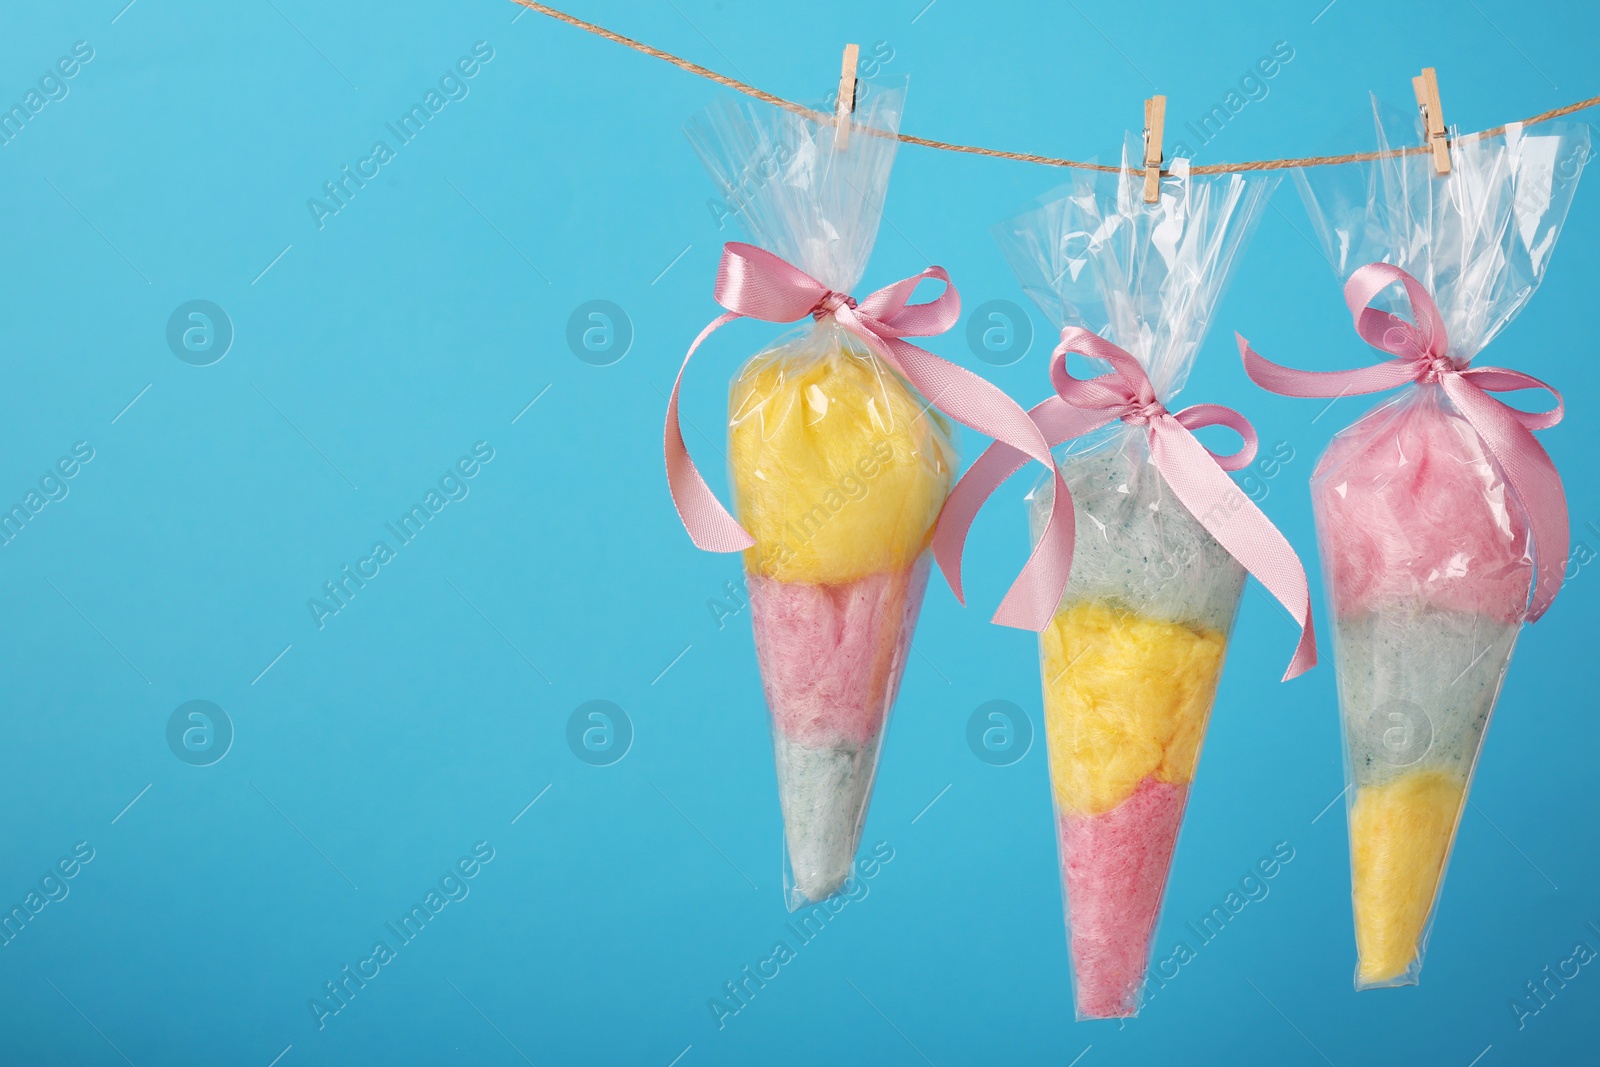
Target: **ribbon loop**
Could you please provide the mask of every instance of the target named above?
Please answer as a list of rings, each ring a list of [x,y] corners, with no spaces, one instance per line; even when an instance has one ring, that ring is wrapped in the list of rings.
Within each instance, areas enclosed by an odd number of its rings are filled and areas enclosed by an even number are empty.
[[[1357,270],[1346,285],[1345,296],[1359,334],[1373,346],[1401,358],[1431,364],[1429,357],[1448,360],[1448,338],[1441,314],[1426,288],[1414,276],[1395,265],[1375,262]],[[1415,322],[1370,306],[1371,301],[1384,290],[1397,283],[1405,289]]]
[[[959,321],[961,304],[959,294],[951,282],[948,274],[941,266],[931,266],[918,274],[877,290],[857,305],[852,300],[852,305],[860,316],[882,325],[884,332],[898,337],[915,336],[933,336],[946,332]],[[939,281],[944,285],[939,296],[930,301],[914,304],[909,302],[919,284],[926,280]]]
[[[1172,417],[1187,430],[1191,431],[1209,426],[1220,425],[1233,430],[1240,436],[1242,442],[1239,449],[1229,454],[1219,454],[1201,443],[1213,460],[1221,469],[1231,472],[1246,468],[1254,459],[1258,450],[1258,438],[1251,423],[1239,413],[1222,405],[1208,404],[1199,404],[1184,409]]]
[[[840,326],[852,332],[945,415],[989,437],[1018,457],[1018,468],[1030,459],[1055,467],[1040,429],[1019,406],[990,382],[903,339],[944,333],[960,319],[960,298],[946,271],[937,265],[885,287],[860,300],[831,289],[773,253],[740,241],[725,244],[714,289],[715,300],[727,310],[700,333],[688,350],[669,397],[663,442],[669,488],[681,519],[697,548],[728,553],[753,547],[755,541],[720,503],[690,458],[680,428],[679,397],[683,374],[696,349],[716,330],[742,316],[777,323],[832,317]],[[1070,570],[1073,531],[1070,493],[1056,472],[1057,498],[1042,538],[996,614],[994,621],[1038,631],[1047,626]],[[959,552],[953,571],[935,538],[935,555],[960,600]],[[910,302],[919,283],[929,280],[944,284],[940,294],[925,303]]]
[[[1063,328],[1060,342],[1052,354],[1050,377],[1057,394],[1073,406],[1085,409],[1104,409],[1117,418],[1126,418],[1130,415],[1147,419],[1165,413],[1141,364],[1123,349],[1088,330],[1077,327]],[[1072,352],[1109,363],[1114,372],[1086,379],[1074,377],[1067,368],[1067,356]]]
[[[1221,405],[1196,405],[1172,415],[1158,400],[1140,362],[1128,352],[1088,330],[1068,326],[1052,355],[1049,374],[1057,393],[1028,412],[1051,447],[1119,420],[1144,428],[1153,462],[1184,507],[1290,611],[1301,627],[1300,640],[1284,678],[1288,681],[1317,663],[1308,585],[1300,561],[1280,532],[1224,472],[1240,469],[1254,459],[1257,437],[1246,417]],[[976,514],[999,486],[1025,463],[1019,454],[997,441],[965,473],[946,503],[935,537],[936,552],[950,553],[957,573],[965,537]],[[1209,425],[1225,425],[1240,434],[1243,443],[1237,452],[1221,457],[1201,444],[1189,431]],[[1106,361],[1112,370],[1084,380],[1067,371],[1066,357],[1073,352]],[[1057,469],[1055,507],[1060,505],[1063,480]]]
[[[1256,354],[1242,335],[1235,334],[1247,374],[1260,386],[1285,396],[1330,397],[1379,392],[1413,383],[1437,384],[1476,432],[1504,474],[1505,481],[1528,515],[1537,569],[1527,620],[1536,622],[1547,611],[1561,587],[1570,546],[1569,518],[1564,488],[1552,461],[1531,432],[1556,426],[1564,415],[1564,403],[1558,390],[1529,374],[1497,367],[1471,367],[1448,356],[1448,338],[1440,310],[1425,286],[1408,272],[1390,263],[1371,263],[1354,271],[1344,291],[1358,334],[1369,344],[1396,357],[1366,367],[1330,372],[1304,371],[1272,363]],[[1522,411],[1489,394],[1539,388],[1554,397],[1555,407],[1541,412]],[[1396,282],[1404,287],[1415,322],[1368,306],[1371,300]]]
[[[1559,392],[1543,381],[1525,373],[1497,367],[1472,367],[1461,371],[1460,375],[1485,392],[1507,392],[1528,389],[1539,389],[1547,392],[1555,399],[1555,406],[1547,411],[1529,412],[1503,405],[1527,430],[1548,429],[1559,423],[1564,416],[1564,402]]]

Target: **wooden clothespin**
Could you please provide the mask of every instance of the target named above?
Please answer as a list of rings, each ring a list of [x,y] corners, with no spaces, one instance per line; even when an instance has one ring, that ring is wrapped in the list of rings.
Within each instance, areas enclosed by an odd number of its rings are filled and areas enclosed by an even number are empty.
[[[1158,203],[1160,196],[1160,180],[1163,151],[1164,122],[1166,99],[1164,95],[1157,95],[1144,101],[1144,162],[1145,172],[1144,201],[1148,204]]]
[[[835,148],[841,151],[847,149],[849,135],[850,117],[855,110],[857,90],[857,71],[859,48],[858,44],[848,44],[844,49],[841,73],[837,97],[835,117],[836,121]]]
[[[1440,176],[1449,174],[1451,170],[1448,140],[1442,110],[1435,68],[1424,68],[1421,74],[1413,78],[1414,93],[1423,118],[1426,142],[1431,147],[1436,173]]]

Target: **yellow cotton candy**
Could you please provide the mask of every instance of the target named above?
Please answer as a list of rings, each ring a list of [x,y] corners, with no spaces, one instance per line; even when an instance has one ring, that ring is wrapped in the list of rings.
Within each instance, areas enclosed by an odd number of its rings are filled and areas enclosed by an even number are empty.
[[[1064,809],[1085,815],[1107,812],[1129,797],[1144,778],[1153,774],[1163,782],[1188,783],[1192,778],[1225,653],[1226,637],[1219,631],[1198,631],[1182,625],[1147,619],[1097,603],[1079,603],[1057,613],[1040,640],[1051,773],[1057,801]]]
[[[909,566],[929,544],[933,526],[949,490],[956,456],[946,425],[896,373],[837,330],[823,327],[797,344],[759,355],[748,363],[731,390],[730,460],[740,522],[757,543],[745,556],[748,570],[781,580],[831,585]]]
[[[1359,959],[1358,977],[1362,984],[1383,983],[1403,976],[1412,963],[1437,891],[1464,794],[1464,783],[1457,777],[1439,770],[1417,769],[1384,784],[1358,787],[1351,815],[1353,900]]]

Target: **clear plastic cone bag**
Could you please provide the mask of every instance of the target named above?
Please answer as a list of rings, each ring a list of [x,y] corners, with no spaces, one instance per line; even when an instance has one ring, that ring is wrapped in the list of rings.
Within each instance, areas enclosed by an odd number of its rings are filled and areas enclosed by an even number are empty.
[[[1073,497],[1076,535],[1070,581],[1039,646],[1046,734],[1077,1019],[1120,1018],[1137,1015],[1176,844],[1247,572],[1181,503],[1151,461],[1143,428],[1118,423],[1058,448],[1056,462]],[[1120,173],[1081,181],[1039,209],[995,228],[1022,286],[1058,325],[1087,327],[1137,357],[1163,403],[1170,406],[1197,354],[1234,262],[1274,183],[1273,178],[1193,178],[1183,160],[1172,162],[1157,205],[1143,203],[1143,171],[1129,168],[1140,149],[1131,140]],[[1054,482],[1046,476],[1029,496],[1030,524],[1037,539],[1050,513]]]
[[[1143,436],[1120,428],[1092,447],[1058,457],[1061,471],[1073,496],[1077,532],[1071,577],[1056,614],[1039,641],[1046,733],[1078,1018],[1106,1018],[1136,1015],[1174,851],[1246,574],[1173,494],[1149,459]],[[1033,495],[1031,517],[1037,531],[1048,516],[1053,483],[1047,481]]]
[[[904,670],[928,577],[932,529],[953,481],[957,457],[950,426],[896,370],[830,315],[749,358],[730,384],[728,456],[735,515],[756,544],[744,553],[755,645],[771,724],[785,843],[785,897],[791,911],[842,891],[852,874],[888,720]],[[835,127],[781,109],[727,106],[699,116],[687,133],[753,243],[783,258],[836,292],[849,293],[861,278],[875,239],[897,141],[857,128],[842,151],[835,145]],[[897,130],[904,88],[862,82],[854,124],[893,134]]]
[[[1537,565],[1526,511],[1483,439],[1437,383],[1419,383],[1390,398],[1334,437],[1311,478],[1313,505],[1330,609],[1344,743],[1358,989],[1416,984],[1458,825],[1466,806],[1473,773],[1527,611]],[[1452,142],[1450,175],[1436,176],[1430,155],[1412,155],[1295,174],[1329,258],[1342,280],[1369,262],[1388,262],[1416,276],[1430,292],[1446,324],[1450,359],[1464,366],[1521,310],[1542,278],[1589,148],[1584,128],[1554,123]],[[1542,369],[1518,360],[1511,365],[1536,374]],[[1379,121],[1379,147],[1389,147]]]

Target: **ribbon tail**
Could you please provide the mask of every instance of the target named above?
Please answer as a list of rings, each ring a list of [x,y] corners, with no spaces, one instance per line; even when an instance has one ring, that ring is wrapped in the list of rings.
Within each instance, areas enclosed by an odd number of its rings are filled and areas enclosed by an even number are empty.
[[[715,330],[742,316],[730,310],[714,320],[700,333],[690,347],[675,379],[669,399],[664,430],[664,455],[669,488],[677,511],[694,544],[702,550],[718,552],[735,552],[754,547],[755,541],[720,503],[690,457],[681,430],[679,412],[679,395],[682,378],[696,349]]]
[[[992,618],[996,624],[1042,632],[1056,612],[1070,576],[1072,558],[1075,550],[1075,513],[1072,499],[1062,474],[1052,458],[1053,496],[1051,510],[1038,544]],[[1058,396],[1052,396],[1027,411],[1051,448],[1104,426],[1110,420],[1103,411],[1079,409]]]
[[[1279,395],[1307,398],[1338,397],[1382,391],[1400,386],[1416,379],[1413,366],[1398,360],[1384,360],[1366,367],[1324,372],[1305,371],[1273,363],[1256,353],[1241,334],[1235,333],[1236,338],[1246,373],[1257,385]]]
[[[1075,522],[1070,495],[1052,459],[1055,482],[1051,512],[1041,538],[992,620],[998,624],[1041,631],[1054,613],[1069,575],[1075,540]],[[972,522],[994,491],[1028,462],[1029,456],[1004,442],[996,441],[979,457],[957,483],[942,509],[933,542],[934,555],[960,603],[965,603],[961,580],[962,554]],[[1050,448],[1105,424],[1105,417],[1075,409],[1054,395],[1026,412]],[[1045,603],[1051,590],[1056,589],[1054,601]],[[1036,598],[1028,589],[1042,590]]]
[[[1025,454],[999,441],[990,445],[960,478],[943,505],[934,532],[932,547],[937,562],[959,603],[965,605],[961,569],[965,543],[971,526],[979,511],[1001,484],[1029,461]]]
[[[1014,400],[986,379],[902,339],[878,338],[891,355],[891,362],[928,401],[951,418],[997,441],[1002,441],[1040,462],[1053,467],[1049,447],[1036,423]]]
[[[1298,624],[1302,633],[1283,680],[1287,681],[1309,670],[1318,662],[1307,578],[1300,560],[1283,535],[1218,465],[1196,438],[1167,415],[1148,426],[1152,460],[1184,506],[1226,550],[1262,583]]]
[[[1052,509],[1045,528],[1032,553],[991,619],[995,624],[1038,632],[1045,630],[1056,612],[1070,576],[1072,558],[1075,542],[1075,525],[1072,498],[1060,471],[1054,472]]]
[[[1528,515],[1537,573],[1527,621],[1535,622],[1545,614],[1562,586],[1570,548],[1569,513],[1563,484],[1552,460],[1514,410],[1483,392],[1463,375],[1445,380],[1445,390],[1479,435],[1504,472],[1506,482]]]
[[[878,339],[890,353],[892,364],[930,403],[951,418],[1044,465],[1054,472],[1056,495],[1047,525],[1029,560],[1007,594],[993,620],[998,624],[1039,631],[1047,626],[1064,591],[1070,571],[1073,539],[1071,495],[1056,469],[1049,445],[1034,420],[1012,399],[987,380],[897,337]],[[953,558],[946,538],[945,558],[954,560],[959,582],[959,552]],[[941,569],[949,581],[952,571],[941,559]],[[952,520],[952,532],[960,519]]]

